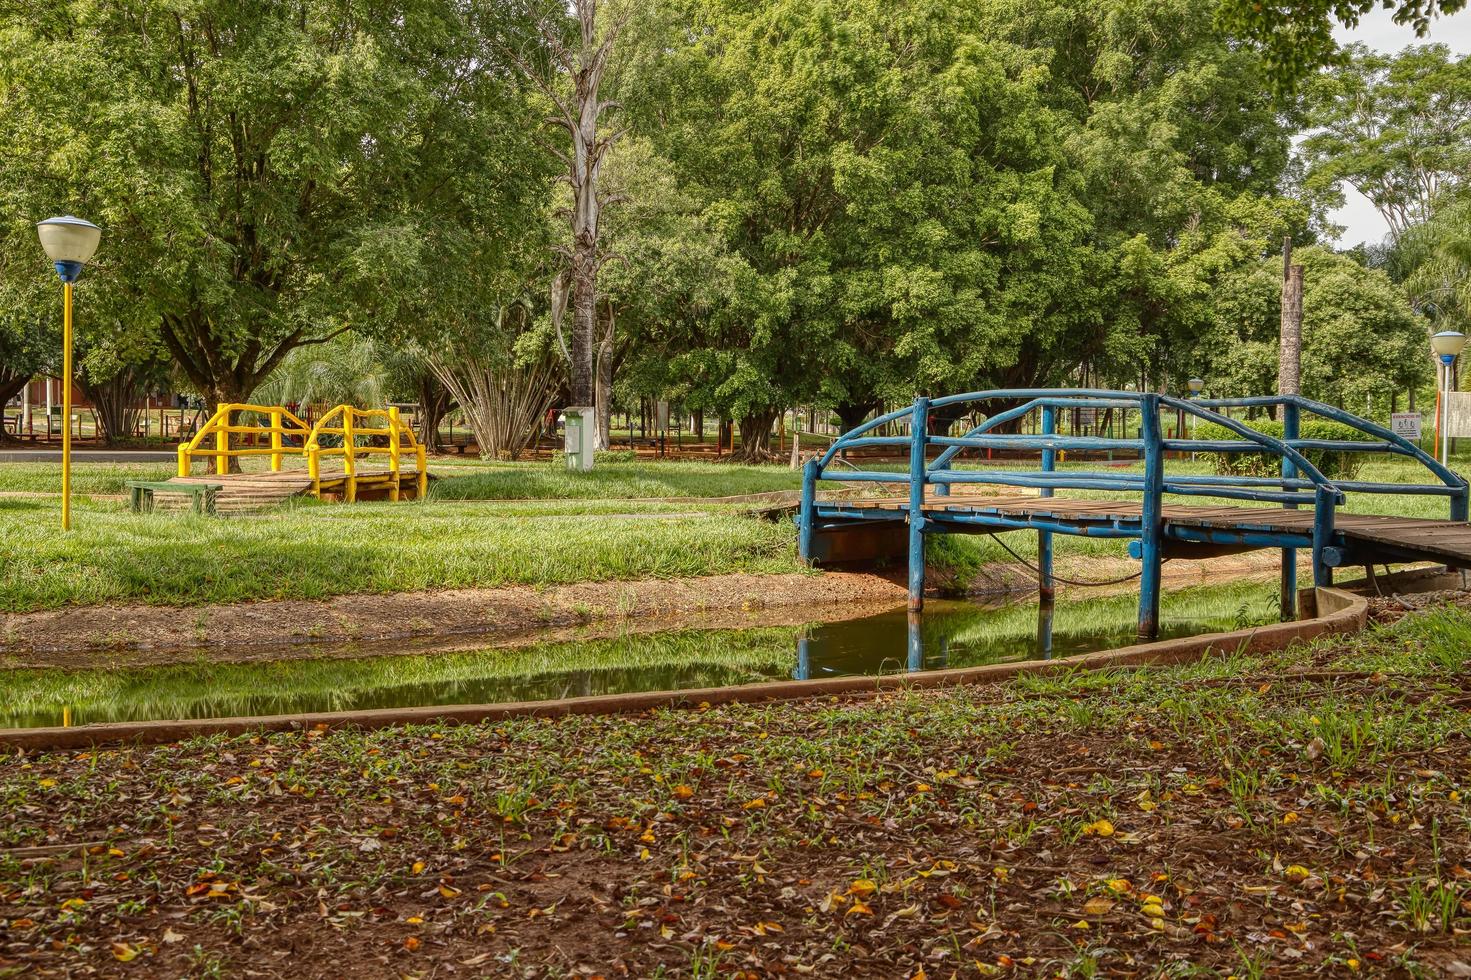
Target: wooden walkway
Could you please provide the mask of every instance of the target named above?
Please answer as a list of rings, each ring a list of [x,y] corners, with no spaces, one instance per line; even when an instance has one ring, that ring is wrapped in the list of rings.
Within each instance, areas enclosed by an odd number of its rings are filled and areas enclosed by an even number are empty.
[[[959,532],[964,522],[974,522],[976,534],[1016,528],[1015,524],[1047,531],[1060,524],[1083,536],[1137,536],[1142,506],[1136,501],[1079,499],[1012,494],[959,494],[943,496],[927,493],[924,507],[925,517]],[[1334,521],[1337,565],[1418,561],[1434,561],[1471,569],[1471,523],[1456,521],[1337,512]],[[1168,554],[1180,557],[1209,557],[1205,547],[1240,550],[1264,545],[1251,544],[1256,534],[1301,535],[1300,547],[1310,547],[1314,515],[1311,509],[1163,504],[1162,512],[1165,540],[1175,543]],[[819,502],[818,515],[842,521],[905,520],[909,504],[906,497],[887,497]]]
[[[171,478],[169,484],[220,484],[222,488],[216,498],[216,513],[242,513],[278,505],[290,498],[309,494],[313,483],[305,470],[284,470],[277,472],[242,473],[218,475],[204,474]],[[361,468],[356,472],[358,498],[385,496],[392,482],[392,474],[386,470]],[[320,473],[322,495],[339,495],[344,491],[346,472],[338,470]],[[401,499],[411,499],[416,491],[417,468],[410,466],[401,468],[399,476]],[[172,494],[156,497],[158,509],[186,509],[190,503],[187,495]]]

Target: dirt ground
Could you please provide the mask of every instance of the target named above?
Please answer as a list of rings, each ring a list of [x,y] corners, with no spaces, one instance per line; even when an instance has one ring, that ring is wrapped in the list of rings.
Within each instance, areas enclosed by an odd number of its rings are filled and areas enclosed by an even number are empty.
[[[448,590],[380,595],[345,595],[326,600],[290,600],[180,608],[136,605],[101,606],[7,615],[0,619],[0,663],[8,667],[42,666],[99,667],[124,659],[130,667],[205,658],[222,661],[273,659],[297,651],[305,644],[326,648],[351,644],[356,656],[375,643],[391,643],[393,652],[404,653],[411,641],[424,639],[508,642],[524,636],[555,640],[558,633],[604,621],[666,629],[692,624],[719,626],[765,612],[762,622],[770,624],[772,611],[801,609],[810,614],[832,607],[867,609],[890,607],[905,600],[905,589],[891,579],[872,574],[778,575],[765,576],[736,574],[677,580],[587,583],[538,590],[524,587]]]

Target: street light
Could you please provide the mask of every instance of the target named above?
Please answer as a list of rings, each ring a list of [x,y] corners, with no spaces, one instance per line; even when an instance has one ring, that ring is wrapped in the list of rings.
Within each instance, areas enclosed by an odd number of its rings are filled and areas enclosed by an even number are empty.
[[[1447,330],[1432,335],[1430,339],[1432,350],[1436,356],[1439,373],[1437,391],[1437,436],[1440,443],[1442,462],[1449,466],[1448,449],[1449,442],[1448,423],[1449,396],[1452,380],[1452,366],[1467,344],[1467,336],[1459,331]]]
[[[1204,387],[1204,380],[1198,377],[1193,377],[1188,380],[1187,384],[1192,398],[1199,397]]]
[[[64,309],[63,324],[63,416],[62,529],[70,530],[70,491],[72,359],[73,340],[72,333],[73,286],[98,246],[102,229],[71,214],[47,219],[37,224],[37,231],[41,244],[63,284]]]

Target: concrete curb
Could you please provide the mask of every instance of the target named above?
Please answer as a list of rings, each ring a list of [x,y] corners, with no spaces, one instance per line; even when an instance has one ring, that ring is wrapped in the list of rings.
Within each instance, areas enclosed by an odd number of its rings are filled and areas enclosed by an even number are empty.
[[[0,747],[33,751],[80,749],[117,742],[141,744],[171,742],[198,736],[305,730],[317,727],[366,729],[436,722],[471,724],[520,716],[555,717],[577,714],[615,714],[732,703],[754,703],[839,695],[860,696],[891,690],[931,688],[1002,682],[1023,675],[1039,675],[1083,669],[1174,665],[1212,655],[1266,652],[1324,635],[1358,632],[1368,623],[1368,601],[1339,589],[1319,588],[1314,597],[1314,617],[1307,620],[1142,644],[1045,661],[1028,661],[905,674],[771,682],[726,687],[582,697],[553,701],[443,706],[174,721],[132,722],[0,731]]]

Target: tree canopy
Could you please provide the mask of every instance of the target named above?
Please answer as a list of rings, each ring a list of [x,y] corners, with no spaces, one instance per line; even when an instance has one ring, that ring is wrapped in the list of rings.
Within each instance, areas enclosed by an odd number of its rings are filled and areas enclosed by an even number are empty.
[[[3,231],[8,280],[43,275],[28,225],[36,214],[75,210],[105,226],[106,240],[95,274],[133,305],[130,322],[157,333],[189,381],[212,402],[243,400],[295,348],[324,341],[351,327],[396,329],[395,320],[470,265],[499,264],[517,249],[517,224],[542,206],[545,169],[536,165],[520,132],[529,124],[524,94],[489,65],[484,20],[494,13],[445,0],[418,0],[386,6],[319,0],[263,5],[214,0],[10,4],[0,67],[8,101],[0,126],[11,155],[0,179],[11,202]]]
[[[585,398],[590,369],[603,424],[611,403],[667,398],[740,424],[751,456],[762,456],[774,417],[797,405],[834,410],[846,425],[914,393],[1078,383],[1179,391],[1188,376],[1219,371],[1231,384],[1271,390],[1264,365],[1278,316],[1268,284],[1284,239],[1310,247],[1322,234],[1315,220],[1350,185],[1370,195],[1397,232],[1380,274],[1309,248],[1307,357],[1340,367],[1374,363],[1381,379],[1358,388],[1305,371],[1307,380],[1348,403],[1422,378],[1413,333],[1464,310],[1465,210],[1456,188],[1471,164],[1469,63],[1432,44],[1389,57],[1354,48],[1287,102],[1268,97],[1288,69],[1258,6],[1244,13],[1233,0],[769,0],[651,0],[638,4],[408,0],[389,6],[322,0],[248,6],[222,0],[0,0],[6,16],[0,55],[0,139],[10,150],[0,182],[0,397],[55,360],[54,280],[33,241],[36,218],[72,210],[105,226],[104,246],[82,285],[80,363],[93,388],[157,385],[164,370],[212,402],[235,401],[328,355],[350,365],[391,351],[393,385],[443,411],[447,386],[495,445],[514,445],[505,420],[532,416],[545,399]],[[1352,19],[1372,5],[1352,1],[1269,6],[1271,23],[1314,37],[1321,18]],[[576,272],[573,372],[554,357],[569,268]],[[1400,5],[1413,21],[1460,5],[1430,0]],[[578,80],[596,63],[596,87]]]
[[[1364,15],[1376,9],[1392,11],[1394,23],[1411,27],[1423,38],[1435,18],[1464,10],[1467,0],[1221,0],[1216,19],[1221,30],[1256,44],[1264,52],[1270,79],[1278,91],[1292,90],[1316,70],[1335,61],[1340,53],[1333,32],[1337,24],[1355,28]]]

